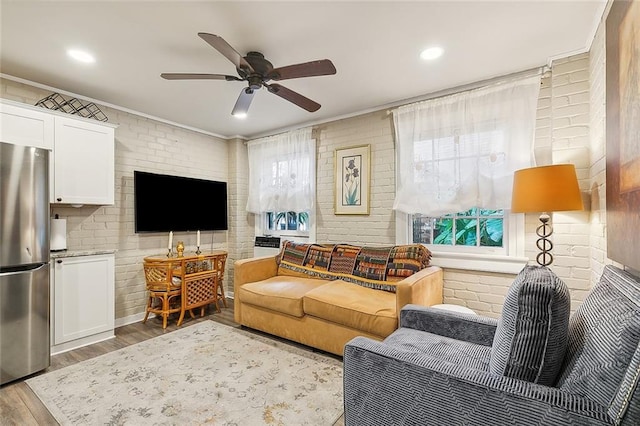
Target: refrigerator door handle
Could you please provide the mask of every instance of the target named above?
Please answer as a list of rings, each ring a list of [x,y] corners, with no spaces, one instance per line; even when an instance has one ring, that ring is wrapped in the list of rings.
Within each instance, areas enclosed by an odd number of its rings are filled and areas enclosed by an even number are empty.
[[[3,277],[15,275],[22,274],[26,272],[34,272],[39,270],[43,268],[47,268],[49,264],[45,263],[39,264],[25,265],[17,267],[16,266],[12,267],[6,267],[0,268],[0,277]]]

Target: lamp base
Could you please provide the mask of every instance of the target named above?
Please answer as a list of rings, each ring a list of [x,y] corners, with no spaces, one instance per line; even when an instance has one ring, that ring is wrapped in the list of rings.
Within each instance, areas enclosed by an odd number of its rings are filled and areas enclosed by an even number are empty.
[[[540,237],[535,244],[540,251],[536,257],[537,263],[541,266],[549,266],[553,261],[553,257],[551,253],[553,246],[552,242],[548,239],[552,234],[553,230],[550,222],[550,215],[546,213],[542,213],[539,218],[541,224],[536,229],[536,234]]]

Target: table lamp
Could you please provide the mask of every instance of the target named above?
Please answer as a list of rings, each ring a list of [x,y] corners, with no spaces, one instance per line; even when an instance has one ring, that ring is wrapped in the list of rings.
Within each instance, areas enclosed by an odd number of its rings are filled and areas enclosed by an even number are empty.
[[[553,231],[550,222],[550,212],[559,211],[582,210],[583,206],[574,165],[570,164],[555,165],[529,168],[516,171],[514,175],[511,212],[519,213],[542,212],[539,219],[542,224],[537,227],[536,232],[539,237],[536,244],[540,252],[535,259],[540,266],[548,266],[554,261],[551,252],[553,245],[549,238]]]

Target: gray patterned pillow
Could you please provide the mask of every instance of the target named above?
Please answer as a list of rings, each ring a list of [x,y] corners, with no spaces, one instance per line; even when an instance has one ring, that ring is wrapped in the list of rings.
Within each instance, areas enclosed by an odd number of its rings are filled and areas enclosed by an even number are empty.
[[[566,285],[549,268],[541,266],[526,266],[518,275],[511,286],[505,300],[494,338],[489,366],[492,373],[549,386],[553,385],[561,367],[567,346],[568,326],[570,311],[570,296]]]

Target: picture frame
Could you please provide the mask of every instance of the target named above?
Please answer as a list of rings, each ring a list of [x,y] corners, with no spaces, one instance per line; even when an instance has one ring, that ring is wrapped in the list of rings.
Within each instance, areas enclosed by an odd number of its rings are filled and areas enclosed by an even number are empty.
[[[640,49],[640,29],[637,24],[640,19],[640,3],[618,0],[614,0],[606,21],[606,210],[607,232],[607,256],[613,260],[636,270],[640,270],[640,217],[640,150],[640,91],[637,83],[640,78],[640,58],[637,53]]]
[[[335,150],[334,166],[335,188],[335,198],[334,211],[336,215],[369,215],[370,200],[370,145],[362,145],[345,148],[339,148]]]

